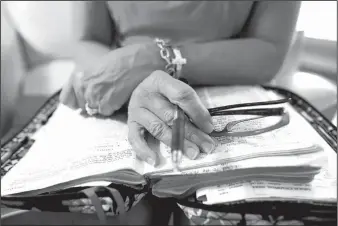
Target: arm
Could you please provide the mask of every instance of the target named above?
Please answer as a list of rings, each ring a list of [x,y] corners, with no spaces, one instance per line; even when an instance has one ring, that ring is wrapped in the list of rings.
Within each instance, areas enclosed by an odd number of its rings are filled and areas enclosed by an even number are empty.
[[[206,43],[185,44],[181,46],[182,55],[187,59],[188,63],[183,68],[183,74],[193,85],[213,85],[248,84],[262,84],[270,81],[278,71],[283,61],[289,45],[296,23],[301,2],[297,1],[288,2],[280,1],[275,2],[269,1],[260,1],[255,3],[252,14],[245,29],[244,28],[241,39],[228,40]]]
[[[61,46],[55,46],[54,53],[61,58],[68,58],[74,60],[78,67],[92,65],[96,65],[98,59],[110,52],[113,39],[114,29],[114,24],[110,16],[109,11],[104,1],[73,1],[73,8],[74,16],[73,25],[75,36],[74,41],[67,43],[62,43]]]

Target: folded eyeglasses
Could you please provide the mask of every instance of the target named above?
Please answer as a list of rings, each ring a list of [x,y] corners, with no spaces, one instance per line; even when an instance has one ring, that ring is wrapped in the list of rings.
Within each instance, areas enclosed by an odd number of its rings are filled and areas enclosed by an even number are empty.
[[[275,130],[285,126],[289,124],[290,118],[288,113],[284,107],[272,107],[270,106],[286,103],[290,100],[288,99],[281,99],[279,100],[250,103],[245,103],[225,106],[212,108],[208,109],[211,116],[217,121],[217,117],[220,123],[217,123],[218,127],[225,127],[220,129],[216,128],[210,135],[214,137],[229,136],[234,136],[241,137],[257,135]],[[238,120],[230,120],[235,117]],[[246,109],[239,109],[244,108]]]

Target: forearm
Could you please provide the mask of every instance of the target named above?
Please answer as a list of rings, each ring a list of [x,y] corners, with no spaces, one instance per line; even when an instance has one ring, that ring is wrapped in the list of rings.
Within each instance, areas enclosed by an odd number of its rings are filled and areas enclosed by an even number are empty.
[[[285,52],[277,48],[271,43],[252,38],[246,39],[225,40],[207,43],[199,43],[185,44],[181,46],[182,55],[187,59],[187,63],[183,68],[183,76],[187,78],[192,85],[234,85],[238,84],[242,85],[249,84],[263,84],[269,82],[275,75],[278,71],[282,63],[285,53]]]
[[[87,68],[91,66],[92,65],[97,65],[102,57],[111,51],[110,47],[102,44],[98,42],[94,41],[81,40],[81,41],[74,42],[61,45],[62,46],[55,47],[54,54],[57,58],[68,59],[73,60],[76,64],[77,67],[81,68],[85,67]]]

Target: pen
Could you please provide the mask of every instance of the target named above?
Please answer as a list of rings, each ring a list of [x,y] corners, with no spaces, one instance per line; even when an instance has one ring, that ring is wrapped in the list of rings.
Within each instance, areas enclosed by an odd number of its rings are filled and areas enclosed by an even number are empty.
[[[185,135],[185,114],[183,110],[178,106],[176,104],[175,109],[175,115],[173,123],[172,132],[171,152],[174,171],[179,171],[179,165],[181,161],[183,154]],[[178,49],[174,48],[173,47],[173,51],[175,56],[172,63],[176,66],[174,72],[172,76],[177,79],[187,84],[188,84],[188,81],[181,76],[182,74],[182,65],[186,64],[187,61],[184,57],[183,59],[181,53]]]
[[[175,113],[172,130],[172,136],[171,149],[172,161],[175,172],[179,170],[179,164],[180,164],[183,153],[184,146],[185,130],[185,115],[183,111],[180,107],[176,105],[175,108]]]

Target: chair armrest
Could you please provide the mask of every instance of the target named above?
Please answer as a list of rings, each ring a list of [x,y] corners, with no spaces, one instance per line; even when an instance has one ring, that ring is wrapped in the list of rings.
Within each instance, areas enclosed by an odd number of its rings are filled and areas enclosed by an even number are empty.
[[[337,85],[330,80],[318,74],[298,71],[291,76],[287,77],[282,86],[283,87],[291,91],[296,93],[308,101],[329,119],[331,120],[336,110],[337,98]]]
[[[301,52],[299,69],[302,71],[307,72],[319,74],[337,84],[336,79],[337,81],[337,43],[336,41],[316,39],[312,38],[304,38],[303,44],[303,48]]]
[[[3,142],[10,138],[14,134],[21,130],[23,126],[27,123],[30,118],[34,116],[39,108],[55,93],[61,89],[64,84],[68,79],[72,73],[75,68],[75,64],[71,61],[52,61],[52,62],[33,68],[27,72],[27,76],[23,79],[22,88],[22,92],[18,99],[15,110],[12,114],[14,115],[14,119],[12,124],[12,128],[1,138]]]

